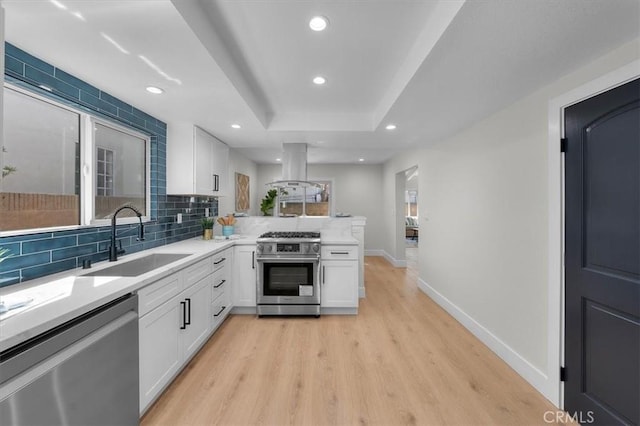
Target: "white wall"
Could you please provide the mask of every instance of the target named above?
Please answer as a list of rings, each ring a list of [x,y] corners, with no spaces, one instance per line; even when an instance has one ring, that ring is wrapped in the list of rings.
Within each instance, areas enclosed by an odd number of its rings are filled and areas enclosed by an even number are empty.
[[[334,179],[334,186],[332,196],[334,200],[336,212],[348,213],[354,216],[367,216],[365,231],[365,250],[381,250],[384,245],[384,234],[382,230],[384,226],[383,216],[381,208],[384,204],[382,185],[382,165],[325,164],[308,164],[307,172],[308,180],[321,179]],[[268,190],[265,184],[281,176],[282,165],[269,165],[259,164],[258,169],[258,192],[256,202],[257,207]],[[257,214],[261,214],[258,207]]]
[[[548,356],[549,337],[548,326],[549,309],[547,295],[549,239],[548,234],[548,106],[550,100],[640,57],[640,39],[623,46],[591,64],[549,85],[435,146],[399,155],[384,165],[384,199],[392,199],[396,173],[416,163],[419,167],[420,209],[419,285],[555,404],[559,402],[557,370],[559,355]],[[392,210],[388,205],[385,210],[385,229],[392,233],[394,221]],[[387,234],[385,249],[396,254],[395,236]]]
[[[4,48],[5,42],[4,34],[5,24],[4,13],[4,9],[0,4],[0,70],[3,70],[0,74],[0,88],[3,88],[4,82]],[[1,147],[4,143],[3,122],[3,96],[4,88],[0,92],[0,171],[4,163],[3,164],[2,158]],[[1,183],[0,185],[0,191],[1,189]]]
[[[224,215],[235,212],[235,184],[236,180],[235,173],[237,172],[249,176],[250,188],[250,208],[247,213],[250,215],[257,215],[260,213],[259,208],[259,202],[256,204],[257,195],[260,188],[259,187],[257,169],[257,164],[240,154],[237,150],[230,148],[229,153],[229,174],[228,178],[229,186],[229,194],[223,197],[219,197],[219,215]]]

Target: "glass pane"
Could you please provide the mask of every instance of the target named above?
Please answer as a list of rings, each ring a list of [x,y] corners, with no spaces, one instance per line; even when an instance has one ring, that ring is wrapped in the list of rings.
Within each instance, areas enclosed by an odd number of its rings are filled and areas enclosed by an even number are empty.
[[[0,155],[0,164],[2,171],[0,182],[0,231],[39,228],[55,226],[76,225],[80,223],[79,208],[79,114],[67,110],[8,88],[4,88],[4,140]]]
[[[95,201],[95,219],[108,219],[116,209],[125,205],[130,205],[138,209],[142,214],[146,214],[146,164],[145,139],[101,124],[95,123],[95,142],[99,149],[104,151],[104,157],[107,163],[104,169],[105,177],[102,185],[106,190],[102,196],[96,190]],[[117,217],[135,217],[135,213],[127,209],[119,213]],[[96,188],[100,185],[98,181]]]
[[[265,263],[264,268],[265,285],[263,290],[265,295],[276,296],[297,296],[299,293],[299,285],[313,285],[313,264],[309,263],[291,263],[273,264]]]
[[[284,215],[329,216],[330,212],[329,206],[330,196],[330,182],[326,181],[315,181],[320,187],[296,188],[286,188],[285,193],[280,195],[280,213]],[[303,198],[305,202],[305,211],[303,211]]]

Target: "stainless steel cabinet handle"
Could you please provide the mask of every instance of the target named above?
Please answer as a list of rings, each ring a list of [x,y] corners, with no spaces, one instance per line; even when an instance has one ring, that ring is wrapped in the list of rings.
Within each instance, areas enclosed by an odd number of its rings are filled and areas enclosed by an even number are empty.
[[[219,175],[215,174],[213,176],[213,191],[219,191]]]
[[[223,257],[223,258],[216,262],[214,262],[214,265],[217,265],[225,261],[227,259]]]
[[[185,326],[191,324],[190,320],[191,316],[191,300],[190,298],[186,298],[188,314],[187,315],[187,319],[185,323]]]
[[[333,251],[329,252],[332,254],[341,255],[348,255],[349,253],[350,252],[343,251],[337,252]]]
[[[218,317],[226,308],[226,306],[222,306],[220,311],[218,313],[214,314],[214,317]]]
[[[252,269],[255,269],[255,251],[252,251]]]
[[[181,331],[182,330],[186,329],[186,302],[182,301],[180,303],[182,310],[182,324],[180,327]]]
[[[218,285],[214,285],[214,288],[218,288],[224,284],[227,281],[223,279]]]
[[[325,282],[325,267],[323,264],[322,271],[322,284],[326,283]]]

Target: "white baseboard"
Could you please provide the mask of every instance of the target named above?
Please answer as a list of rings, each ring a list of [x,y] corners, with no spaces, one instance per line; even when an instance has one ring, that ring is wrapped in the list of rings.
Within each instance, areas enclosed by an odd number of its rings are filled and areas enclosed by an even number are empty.
[[[521,376],[546,397],[551,400],[550,396],[553,391],[553,385],[550,381],[548,376],[529,362],[514,350],[470,316],[423,280],[418,278],[418,288],[434,300],[440,306],[444,309],[466,328]]]
[[[394,258],[385,251],[383,249],[383,254],[382,254],[385,259],[395,267],[402,268],[406,268],[407,264],[406,260],[398,260]]]
[[[359,299],[366,298],[366,291],[364,287],[359,287]]]
[[[406,260],[398,260],[389,255],[385,250],[381,249],[371,249],[364,252],[365,256],[379,256],[383,257],[390,263],[395,267],[406,268],[407,264]]]

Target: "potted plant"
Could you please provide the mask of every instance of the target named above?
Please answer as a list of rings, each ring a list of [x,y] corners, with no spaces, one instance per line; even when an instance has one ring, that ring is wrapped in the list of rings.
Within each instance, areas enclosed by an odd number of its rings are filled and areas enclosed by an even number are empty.
[[[206,240],[211,240],[213,236],[213,230],[214,222],[213,218],[208,217],[204,217],[203,219],[202,217],[201,223],[203,230],[203,239]]]
[[[268,216],[272,215],[278,193],[278,189],[270,189],[267,193],[261,202],[260,209],[264,216]]]

